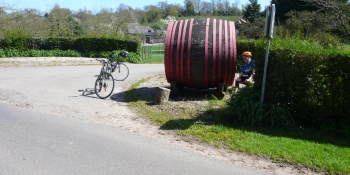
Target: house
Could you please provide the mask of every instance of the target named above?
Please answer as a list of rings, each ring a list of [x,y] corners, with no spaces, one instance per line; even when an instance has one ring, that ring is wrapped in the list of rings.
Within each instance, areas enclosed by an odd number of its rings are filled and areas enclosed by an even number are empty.
[[[127,23],[128,31],[126,31],[130,34],[139,34],[142,38],[145,44],[146,43],[158,42],[158,31],[148,26],[142,26],[138,23],[129,23],[128,25]]]

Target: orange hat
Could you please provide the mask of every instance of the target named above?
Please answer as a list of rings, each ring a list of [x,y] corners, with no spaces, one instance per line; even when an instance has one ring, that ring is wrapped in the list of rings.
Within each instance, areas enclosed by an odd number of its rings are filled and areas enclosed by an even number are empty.
[[[252,55],[253,54],[249,51],[244,51],[246,52],[243,52],[242,56],[246,56],[251,57]]]

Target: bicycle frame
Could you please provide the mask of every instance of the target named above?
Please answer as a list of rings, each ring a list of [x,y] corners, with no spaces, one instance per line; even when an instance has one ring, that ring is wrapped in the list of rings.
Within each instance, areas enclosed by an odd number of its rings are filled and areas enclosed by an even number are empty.
[[[107,76],[106,78],[107,68],[107,61],[106,63],[103,59],[102,63],[102,67],[98,78],[100,78],[102,80],[102,84],[103,88],[107,89],[106,88],[106,80]]]

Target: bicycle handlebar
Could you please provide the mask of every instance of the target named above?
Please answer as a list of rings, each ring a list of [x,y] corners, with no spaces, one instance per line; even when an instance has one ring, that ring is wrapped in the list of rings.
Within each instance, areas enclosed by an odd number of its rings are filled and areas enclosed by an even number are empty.
[[[113,51],[111,56],[110,57],[112,58],[108,58],[108,61],[107,61],[104,59],[95,59],[98,61],[102,63],[107,63],[109,60],[110,63],[114,62],[114,60],[113,55],[117,52]],[[119,56],[121,56],[125,58],[128,56],[128,51],[122,50],[124,51],[121,51],[118,55],[118,59],[119,61]]]

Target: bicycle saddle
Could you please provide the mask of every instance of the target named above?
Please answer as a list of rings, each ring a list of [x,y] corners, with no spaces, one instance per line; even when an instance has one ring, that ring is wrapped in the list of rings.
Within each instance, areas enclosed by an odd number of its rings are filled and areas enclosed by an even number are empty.
[[[122,51],[118,54],[121,56],[125,58],[128,56],[128,52],[126,51]]]

